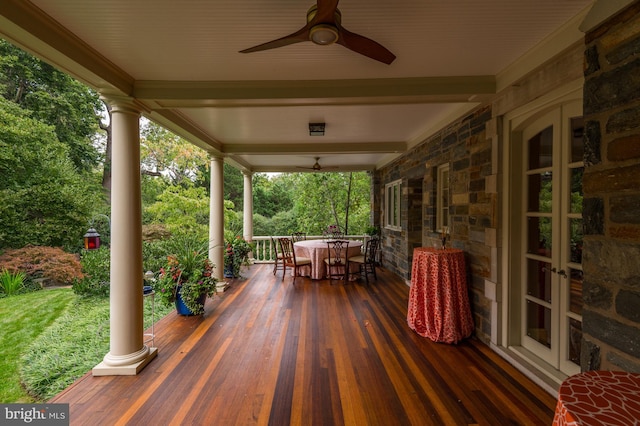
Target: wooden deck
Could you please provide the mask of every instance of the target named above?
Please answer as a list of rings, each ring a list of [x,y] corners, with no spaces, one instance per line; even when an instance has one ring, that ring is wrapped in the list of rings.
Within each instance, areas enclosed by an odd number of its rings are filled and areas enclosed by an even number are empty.
[[[298,278],[294,284],[291,277],[272,276],[272,265],[254,265],[246,274],[247,280],[238,280],[220,297],[207,301],[205,315],[200,317],[180,317],[173,312],[156,324],[157,357],[138,376],[94,377],[88,374],[50,401],[70,404],[71,425],[105,424],[158,425],[240,425],[253,424],[288,425],[497,425],[519,424],[550,425],[556,400],[480,342],[471,338],[457,345],[438,344],[421,337],[408,328],[406,321],[408,288],[403,281],[383,270],[368,287],[362,282],[341,283]]]

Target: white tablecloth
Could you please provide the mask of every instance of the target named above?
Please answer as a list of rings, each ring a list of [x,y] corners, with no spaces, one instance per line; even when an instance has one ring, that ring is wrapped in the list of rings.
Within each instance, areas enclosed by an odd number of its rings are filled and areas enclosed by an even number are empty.
[[[299,268],[300,275],[307,276],[313,279],[324,279],[326,276],[326,271],[324,259],[328,257],[328,250],[327,241],[323,240],[304,240],[293,243],[296,256],[311,258],[311,265]],[[358,241],[349,241],[347,252],[349,257],[357,255],[361,253],[362,246],[362,242]],[[357,272],[359,268],[359,264],[350,264],[350,272]],[[353,280],[358,279],[355,274],[349,278]]]

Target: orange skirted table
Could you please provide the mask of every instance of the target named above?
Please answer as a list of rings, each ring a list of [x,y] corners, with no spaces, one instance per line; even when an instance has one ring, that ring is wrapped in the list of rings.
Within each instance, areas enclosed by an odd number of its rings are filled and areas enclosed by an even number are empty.
[[[437,342],[456,343],[471,335],[474,329],[474,325],[469,303],[464,254],[462,250],[450,248],[440,249],[421,247],[414,250],[407,318],[408,325],[420,335]]]
[[[564,426],[592,425],[623,426],[636,425],[640,424],[640,375],[631,373],[616,371],[588,371],[567,378],[560,387],[553,425]]]

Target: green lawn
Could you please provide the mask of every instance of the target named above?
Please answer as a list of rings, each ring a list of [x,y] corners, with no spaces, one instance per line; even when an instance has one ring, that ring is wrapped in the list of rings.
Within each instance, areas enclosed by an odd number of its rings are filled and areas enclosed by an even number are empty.
[[[21,386],[19,378],[20,358],[28,349],[33,341],[39,336],[64,313],[76,297],[70,289],[55,289],[57,290],[40,291],[17,296],[7,297],[0,299],[0,399],[2,403],[34,401]]]
[[[41,402],[50,399],[98,364],[109,350],[109,300],[105,298],[90,298],[76,296],[71,289],[53,289],[15,296],[0,298],[0,403],[29,402]],[[156,305],[155,320],[159,320],[174,308]],[[151,325],[150,304],[145,304],[145,329]]]

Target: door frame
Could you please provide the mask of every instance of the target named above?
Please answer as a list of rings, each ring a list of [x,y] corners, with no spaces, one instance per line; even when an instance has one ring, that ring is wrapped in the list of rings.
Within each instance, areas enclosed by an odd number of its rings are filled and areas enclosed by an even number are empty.
[[[521,312],[520,305],[522,296],[520,282],[522,274],[520,263],[522,237],[519,222],[523,212],[522,204],[516,202],[521,199],[517,194],[522,190],[522,163],[522,129],[546,113],[565,104],[577,101],[582,102],[584,80],[581,78],[567,84],[505,114],[502,120],[503,149],[501,162],[502,176],[500,188],[502,194],[500,215],[502,219],[500,225],[500,276],[503,277],[500,293],[502,302],[499,307],[501,320],[499,326],[498,345],[505,350],[524,371],[540,376],[558,386],[567,376],[548,363],[521,347]]]

